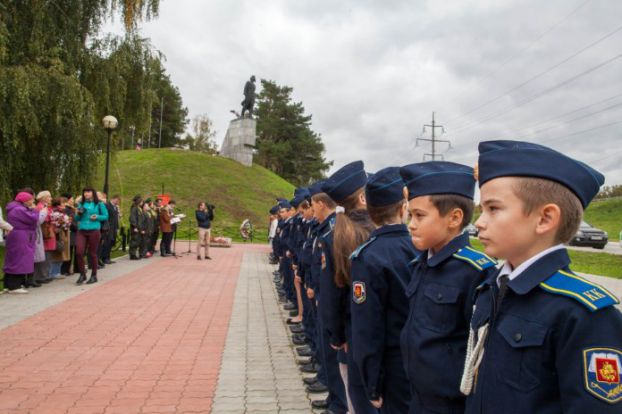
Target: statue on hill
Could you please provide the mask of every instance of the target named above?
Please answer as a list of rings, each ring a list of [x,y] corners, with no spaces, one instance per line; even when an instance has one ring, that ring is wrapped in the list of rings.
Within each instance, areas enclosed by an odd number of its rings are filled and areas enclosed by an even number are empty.
[[[244,99],[241,103],[242,107],[241,118],[244,118],[245,112],[248,111],[250,117],[252,118],[254,104],[255,102],[255,95],[256,87],[255,83],[256,79],[254,75],[251,76],[249,81],[246,82],[244,89]]]

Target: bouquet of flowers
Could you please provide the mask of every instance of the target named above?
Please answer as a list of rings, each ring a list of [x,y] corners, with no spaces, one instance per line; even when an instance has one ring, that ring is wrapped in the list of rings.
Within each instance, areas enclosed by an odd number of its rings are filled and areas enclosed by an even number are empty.
[[[71,220],[69,216],[60,211],[51,212],[50,221],[54,226],[57,231],[61,229],[65,230],[69,230],[71,222]]]

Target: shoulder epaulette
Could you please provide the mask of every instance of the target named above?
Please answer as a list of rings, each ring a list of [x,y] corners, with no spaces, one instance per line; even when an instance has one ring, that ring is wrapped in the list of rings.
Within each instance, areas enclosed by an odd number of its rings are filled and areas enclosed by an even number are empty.
[[[368,246],[376,240],[376,237],[371,237],[371,238],[357,248],[350,256],[350,260],[357,258],[362,251]]]
[[[474,249],[468,246],[466,246],[452,255],[457,259],[462,260],[470,264],[477,269],[481,271],[488,269],[497,265],[496,261],[484,253]]]
[[[600,285],[591,282],[570,272],[560,270],[544,281],[540,283],[540,287],[544,290],[551,293],[567,296],[576,300],[593,312],[609,306],[620,303],[616,296]]]

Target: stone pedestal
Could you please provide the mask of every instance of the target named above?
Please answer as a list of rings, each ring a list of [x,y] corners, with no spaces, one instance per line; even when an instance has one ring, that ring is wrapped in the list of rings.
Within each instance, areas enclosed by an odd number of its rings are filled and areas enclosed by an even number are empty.
[[[252,166],[253,158],[253,151],[255,147],[256,139],[256,120],[249,118],[231,120],[221,148],[220,155],[234,160],[246,166]]]

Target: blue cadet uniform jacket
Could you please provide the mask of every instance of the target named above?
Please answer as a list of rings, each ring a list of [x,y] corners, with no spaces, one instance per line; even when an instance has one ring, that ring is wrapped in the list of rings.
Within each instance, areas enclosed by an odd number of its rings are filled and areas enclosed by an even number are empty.
[[[407,227],[403,224],[382,226],[371,233],[369,240],[358,248],[352,255],[352,288],[350,305],[352,322],[353,357],[361,372],[361,377],[369,400],[376,400],[382,395],[389,413],[406,413],[410,401],[408,383],[401,359],[400,346],[400,334],[408,315],[408,302],[405,292],[410,280],[409,262],[419,253],[414,247]]]
[[[619,301],[605,289],[574,274],[569,268],[570,261],[566,249],[559,249],[545,255],[508,283],[508,289],[500,305],[496,303],[498,289],[495,274],[488,278],[480,288],[471,324],[478,337],[473,339],[474,345],[484,337],[483,359],[479,368],[473,370],[473,394],[467,398],[467,413],[482,413],[595,414],[622,413],[622,383],[620,379],[622,358],[622,314],[614,306]]]
[[[314,291],[317,298],[320,293],[321,288],[320,283],[320,279],[322,268],[326,262],[323,253],[322,236],[327,235],[332,231],[335,223],[335,213],[333,213],[325,219],[322,223],[319,223],[316,229],[316,236],[313,242],[312,253],[311,278],[310,286]]]
[[[463,412],[465,396],[460,392],[460,383],[464,365],[471,318],[477,288],[488,276],[496,271],[496,262],[484,254],[471,248],[468,234],[464,233],[455,238],[429,259],[427,250],[412,262],[412,278],[406,292],[410,302],[409,315],[401,335],[401,345],[403,361],[411,386],[413,401],[410,412],[414,413],[424,409],[435,412]]]
[[[311,287],[312,278],[310,269],[312,264],[313,246],[314,241],[318,224],[316,220],[311,220],[306,223],[305,236],[302,246],[299,262],[300,264],[299,273],[306,287]]]

